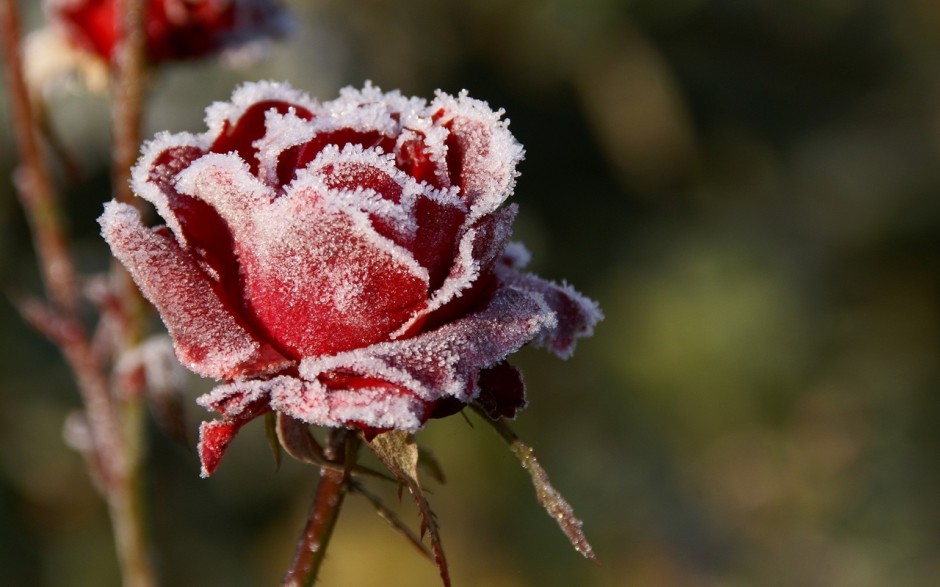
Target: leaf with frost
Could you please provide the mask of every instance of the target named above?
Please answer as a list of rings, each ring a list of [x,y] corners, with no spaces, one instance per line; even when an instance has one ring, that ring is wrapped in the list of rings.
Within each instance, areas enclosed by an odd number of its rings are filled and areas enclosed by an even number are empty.
[[[397,479],[409,489],[421,516],[421,537],[428,534],[435,561],[437,564],[444,587],[450,587],[449,573],[435,515],[431,509],[418,480],[417,471],[419,459],[419,450],[412,435],[406,432],[394,430],[378,435],[367,444],[372,451]]]
[[[474,408],[500,435],[507,443],[511,451],[516,455],[523,467],[529,474],[535,488],[538,502],[551,517],[555,519],[575,549],[587,559],[597,562],[596,557],[582,530],[582,521],[575,516],[572,507],[551,484],[548,475],[539,463],[532,448],[527,445],[501,420],[491,420],[480,406],[473,404]]]

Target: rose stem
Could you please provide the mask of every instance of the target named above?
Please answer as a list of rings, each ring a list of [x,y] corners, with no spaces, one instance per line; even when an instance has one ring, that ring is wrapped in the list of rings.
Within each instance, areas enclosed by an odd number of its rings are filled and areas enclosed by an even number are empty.
[[[349,430],[331,430],[326,453],[327,458],[330,463],[342,465],[342,469],[320,467],[320,479],[307,522],[298,542],[294,558],[290,568],[284,577],[282,585],[286,587],[308,587],[315,584],[320,566],[324,558],[336,522],[349,486],[352,470],[356,462],[359,446],[359,437]]]
[[[150,556],[150,545],[145,515],[142,475],[144,419],[144,391],[138,379],[115,377],[114,399],[119,410],[123,436],[123,465],[108,500],[115,533],[116,547],[125,586],[148,587],[156,584]],[[145,0],[122,0],[117,4],[121,10],[113,75],[113,115],[112,192],[117,201],[134,203],[130,185],[131,169],[139,153],[141,139],[146,69]],[[112,277],[127,318],[123,320],[117,352],[132,348],[138,344],[143,336],[147,314],[146,307],[128,274],[116,261],[112,261]]]

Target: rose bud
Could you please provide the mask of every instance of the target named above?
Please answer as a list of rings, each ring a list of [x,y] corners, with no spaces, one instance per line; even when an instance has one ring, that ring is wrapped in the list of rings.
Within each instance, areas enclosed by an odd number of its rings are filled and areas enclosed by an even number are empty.
[[[431,103],[367,85],[361,90],[345,88],[337,100],[319,103],[286,85],[265,82],[242,85],[229,101],[208,107],[205,134],[161,134],[147,144],[132,174],[135,193],[152,203],[167,224],[147,229],[132,206],[111,201],[100,220],[104,238],[166,323],[179,359],[195,373],[227,381],[197,401],[223,418],[202,424],[200,448],[204,476],[214,471],[233,436],[248,421],[273,410],[308,424],[362,429],[368,434],[391,429],[415,431],[430,418],[451,414],[470,402],[478,402],[492,418],[513,417],[526,403],[522,377],[505,359],[530,341],[564,358],[571,356],[577,337],[590,335],[601,314],[596,304],[566,285],[553,283],[522,271],[528,255],[520,244],[508,242],[517,207],[502,205],[512,192],[523,151],[499,113],[462,92],[457,98],[440,92]]]
[[[175,61],[203,57],[240,46],[258,39],[283,35],[289,29],[289,19],[277,0],[150,0],[146,2],[145,27],[147,55],[152,62]],[[120,0],[46,0],[45,6],[48,19],[52,24],[71,45],[83,51],[93,53],[107,61],[112,61],[118,40]]]

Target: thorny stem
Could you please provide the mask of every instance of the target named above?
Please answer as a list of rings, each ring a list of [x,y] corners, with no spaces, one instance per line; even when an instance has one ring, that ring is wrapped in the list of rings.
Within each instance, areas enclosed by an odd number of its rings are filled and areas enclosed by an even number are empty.
[[[343,465],[341,470],[331,467],[320,467],[320,480],[307,523],[299,540],[293,561],[282,582],[283,587],[308,587],[314,585],[346,494],[349,490],[352,470],[356,462],[360,441],[356,434],[347,430],[333,430],[326,448],[326,455],[329,462]]]

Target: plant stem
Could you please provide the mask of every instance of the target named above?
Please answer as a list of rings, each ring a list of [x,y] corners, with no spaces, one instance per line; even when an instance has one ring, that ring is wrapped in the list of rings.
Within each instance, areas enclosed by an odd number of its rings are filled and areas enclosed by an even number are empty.
[[[12,123],[23,165],[15,173],[17,191],[29,222],[46,291],[59,307],[71,315],[77,310],[77,290],[74,266],[69,255],[67,239],[47,161],[42,154],[36,120],[23,73],[20,46],[21,33],[18,11],[14,0],[0,0],[0,28],[3,40],[4,68],[9,92]]]
[[[284,577],[282,585],[286,587],[308,587],[315,584],[319,569],[323,560],[346,494],[349,488],[352,470],[355,465],[359,447],[359,440],[355,433],[344,429],[332,431],[326,451],[327,458],[330,463],[343,465],[341,470],[331,467],[320,467],[320,480],[307,522],[298,542],[294,558],[290,568]]]
[[[146,65],[146,38],[144,23],[146,2],[142,0],[122,0],[118,3],[121,8],[120,37],[115,54],[113,88],[113,131],[114,146],[112,161],[112,190],[115,198],[121,202],[132,203],[133,195],[130,185],[131,170],[139,154],[144,100]]]
[[[116,472],[108,499],[118,557],[125,587],[150,587],[157,584],[149,557],[150,545],[145,521],[142,483],[144,390],[134,379],[115,377],[113,394],[122,428],[123,444],[122,468]],[[112,192],[117,201],[132,202],[133,194],[130,185],[131,169],[139,154],[142,128],[146,65],[145,0],[122,0],[117,3],[120,9],[119,38],[115,56],[113,84],[113,115]],[[117,352],[133,347],[139,343],[143,336],[147,313],[140,295],[126,271],[117,262],[112,262],[112,273],[127,319],[123,321]]]

